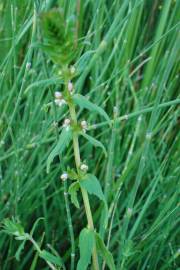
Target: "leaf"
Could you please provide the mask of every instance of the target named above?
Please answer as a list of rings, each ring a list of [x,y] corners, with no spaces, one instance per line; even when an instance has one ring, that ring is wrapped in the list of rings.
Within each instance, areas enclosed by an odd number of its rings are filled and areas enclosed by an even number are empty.
[[[45,87],[43,88],[53,85],[60,84],[61,82],[61,80],[57,77],[51,77],[51,79],[46,79],[38,81],[36,81],[28,85],[26,89],[24,91],[25,96],[28,92],[30,90],[33,88],[39,87],[40,88]]]
[[[62,153],[64,150],[68,145],[69,144],[72,137],[72,133],[71,129],[69,129],[63,128],[58,142],[54,149],[52,150],[48,157],[47,161],[47,165],[46,169],[47,173],[49,173],[50,167],[51,164],[53,160],[58,154],[62,154]]]
[[[63,265],[64,265],[63,259],[62,258],[58,253],[56,250],[57,249],[53,249],[55,248],[50,244],[47,244],[48,247],[52,253],[54,255],[60,259]],[[64,268],[64,267],[63,266],[63,268]]]
[[[71,202],[78,208],[80,207],[79,204],[77,196],[77,191],[79,190],[80,186],[79,187],[79,182],[75,182],[71,184],[68,191],[71,196]]]
[[[21,237],[23,238],[19,237],[17,238],[16,236],[16,238],[17,240],[24,240],[23,242],[22,242],[18,248],[18,249],[15,254],[16,260],[19,261],[20,259],[21,252],[23,251],[26,240],[25,238],[25,240],[24,239],[24,236]],[[30,235],[32,236],[36,227],[40,220],[44,220],[44,218],[38,218],[34,224],[31,230]],[[28,235],[26,234],[25,234],[26,236]]]
[[[129,257],[134,253],[136,252],[132,252],[136,250],[135,249],[133,245],[133,241],[129,239],[130,240],[126,240],[124,244],[124,246],[122,250],[123,257],[129,258],[127,257]]]
[[[98,179],[93,175],[91,174],[86,174],[84,178],[80,181],[79,182],[80,186],[86,190],[89,194],[92,194],[96,196],[101,200],[105,202],[105,197],[102,190],[101,186]]]
[[[96,196],[101,200],[103,201],[104,206],[103,223],[104,228],[108,227],[107,226],[108,220],[108,208],[106,200],[101,187],[99,180],[94,175],[90,174],[86,174],[84,178],[80,181],[79,182],[80,186],[86,190],[89,194],[92,194]]]
[[[108,227],[107,226],[108,220],[108,208],[106,200],[101,187],[99,180],[94,175],[90,174],[86,174],[84,178],[83,179],[79,181],[80,186],[86,190],[89,194],[92,194],[96,196],[101,200],[103,201],[104,206],[103,223],[104,228]]]
[[[17,237],[23,237],[25,234],[24,229],[21,225],[21,224],[17,222],[13,219],[14,220],[11,220],[7,218],[8,219],[4,219],[3,224],[4,231],[3,229],[3,231],[10,235],[13,235]]]
[[[95,50],[89,50],[85,52],[84,52],[77,61],[76,64],[77,69],[80,75],[82,73],[88,64],[95,52]]]
[[[100,114],[102,116],[108,121],[109,125],[111,125],[111,121],[109,117],[105,111],[100,107],[97,105],[93,103],[83,96],[79,94],[75,94],[73,97],[74,102],[82,108],[85,108],[91,111],[96,112]]]
[[[26,240],[24,240],[20,245],[17,250],[15,254],[15,257],[18,262],[20,260],[20,256],[22,252],[24,249],[25,244]]]
[[[108,266],[110,270],[116,270],[113,257],[110,251],[108,250],[103,241],[99,235],[98,233],[94,233],[95,235],[96,246],[97,250],[103,258]]]
[[[81,231],[79,239],[80,257],[79,262],[78,260],[77,270],[86,270],[89,264],[90,264],[92,251],[95,243],[94,233],[92,230],[85,228]]]
[[[54,264],[58,266],[63,266],[62,260],[61,258],[51,254],[51,253],[45,250],[42,250],[39,255],[40,257],[44,259],[44,260]]]
[[[106,157],[107,157],[107,152],[103,144],[102,143],[91,136],[83,132],[79,133],[85,138],[93,145],[96,147],[100,147],[103,151]]]
[[[68,168],[67,170],[68,178],[71,180],[77,180],[78,178],[78,174],[74,171],[76,170]]]
[[[25,240],[27,240],[29,235],[25,233],[24,235],[15,236],[15,239],[20,241]]]
[[[37,219],[33,225],[32,230],[31,228],[30,235],[32,236],[39,222],[40,221],[46,219],[41,217]]]

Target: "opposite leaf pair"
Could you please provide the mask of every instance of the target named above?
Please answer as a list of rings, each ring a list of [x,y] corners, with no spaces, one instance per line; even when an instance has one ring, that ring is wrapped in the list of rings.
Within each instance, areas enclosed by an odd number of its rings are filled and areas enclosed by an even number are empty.
[[[96,196],[105,203],[106,203],[104,195],[100,184],[97,178],[92,174],[85,174],[83,178],[81,180],[77,180],[77,181],[70,185],[69,190],[69,192],[71,196],[71,200],[74,205],[79,208],[79,204],[77,198],[77,192],[80,188],[84,188],[89,194],[92,194]]]
[[[79,239],[80,257],[79,262],[78,260],[77,270],[86,270],[91,261],[91,255],[94,247],[96,246],[98,252],[108,266],[110,270],[116,270],[115,267],[114,261],[111,253],[109,252],[99,234],[90,229],[86,228],[85,228],[81,231]]]

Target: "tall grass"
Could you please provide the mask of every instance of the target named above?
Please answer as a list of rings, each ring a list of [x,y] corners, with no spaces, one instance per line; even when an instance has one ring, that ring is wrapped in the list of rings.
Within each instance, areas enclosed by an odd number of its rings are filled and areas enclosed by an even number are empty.
[[[67,194],[70,182],[61,183],[59,176],[66,170],[67,166],[74,167],[73,145],[71,143],[63,154],[55,157],[47,175],[46,168],[49,155],[57,144],[63,121],[67,116],[67,109],[53,106],[54,92],[63,88],[63,80],[57,75],[56,67],[41,48],[43,37],[40,20],[41,14],[58,6],[65,12],[66,18],[75,17],[77,34],[82,44],[80,51],[73,63],[79,75],[74,79],[75,92],[81,94],[105,110],[111,120],[111,126],[101,115],[85,110],[78,110],[78,119],[87,121],[89,126],[87,134],[104,144],[107,151],[107,158],[100,147],[96,148],[81,136],[79,141],[81,158],[88,166],[90,171],[98,177],[108,205],[109,212],[108,225],[104,227],[104,207],[94,195],[89,196],[94,224],[113,256],[117,270],[128,269],[178,269],[179,245],[179,200],[180,157],[179,108],[180,99],[179,90],[179,46],[180,42],[179,31],[180,2],[171,0],[161,1],[146,1],[142,0],[126,1],[106,1],[72,0],[38,1],[9,0],[0,2],[0,159],[0,222],[9,217],[16,224],[20,222],[25,231],[29,233],[31,242],[26,242],[19,257],[16,253],[21,243],[0,230],[0,270],[50,269],[45,259],[31,243],[33,239],[40,249],[48,251],[59,258],[66,269],[76,269],[79,258],[79,233],[87,224],[81,196],[79,196],[80,208],[75,208]],[[100,256],[99,258],[100,269],[108,269]]]

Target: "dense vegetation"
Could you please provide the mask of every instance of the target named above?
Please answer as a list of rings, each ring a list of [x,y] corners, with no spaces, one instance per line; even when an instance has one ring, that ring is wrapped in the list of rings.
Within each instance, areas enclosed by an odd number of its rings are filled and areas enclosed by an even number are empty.
[[[67,269],[89,269],[91,262],[91,254],[95,245],[98,253],[99,269],[135,270],[178,269],[178,259],[180,252],[178,245],[180,230],[178,212],[179,208],[180,148],[179,117],[179,49],[180,39],[179,35],[180,1],[166,0],[101,1],[79,0],[49,0],[45,1],[1,0],[0,5],[0,167],[0,270]],[[89,198],[95,231],[86,219],[87,211],[84,206],[87,194]],[[62,92],[68,105],[59,104],[54,95],[56,91],[56,97]],[[81,164],[78,160],[76,136],[79,140]],[[72,183],[71,178],[79,181],[68,191],[69,187]],[[70,130],[68,120],[70,116],[72,124]],[[87,177],[86,170],[89,178],[87,182],[81,182]],[[72,114],[75,106],[77,115]],[[70,134],[63,131],[74,130]],[[73,91],[72,97],[68,90]]]

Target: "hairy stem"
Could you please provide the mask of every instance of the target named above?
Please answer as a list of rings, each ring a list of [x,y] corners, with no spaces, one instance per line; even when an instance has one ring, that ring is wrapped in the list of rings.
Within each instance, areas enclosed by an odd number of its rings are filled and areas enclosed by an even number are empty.
[[[90,206],[88,194],[86,190],[82,188],[81,189],[82,194],[85,210],[88,223],[88,227],[93,230],[94,230],[94,227],[92,215]],[[73,132],[73,144],[75,160],[77,170],[79,170],[80,165],[81,163],[79,145],[78,134],[75,132]],[[94,270],[99,270],[99,267],[97,253],[96,246],[95,246],[92,253],[93,265]],[[77,124],[77,118],[74,104],[70,104],[69,107],[70,115],[72,120],[74,124]]]

